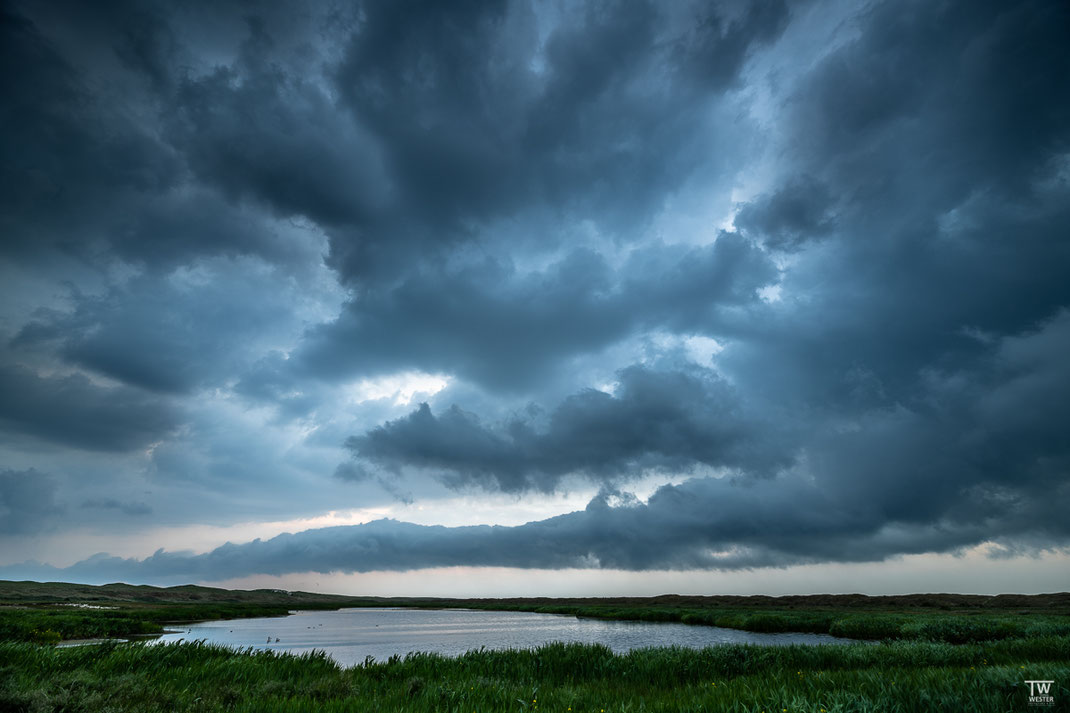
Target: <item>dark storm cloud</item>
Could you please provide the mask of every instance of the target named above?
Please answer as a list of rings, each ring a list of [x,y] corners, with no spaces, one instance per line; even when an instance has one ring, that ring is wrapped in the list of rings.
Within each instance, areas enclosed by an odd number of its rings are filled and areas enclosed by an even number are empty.
[[[126,515],[137,516],[152,514],[152,508],[145,503],[133,501],[129,502],[124,502],[111,498],[105,499],[92,499],[84,501],[80,506],[84,509],[92,509],[111,510],[118,511]]]
[[[820,239],[833,229],[832,198],[827,189],[810,176],[802,176],[788,182],[771,195],[765,196],[760,200],[745,204],[738,213],[735,220],[736,226],[745,232],[759,234],[769,248],[789,250],[798,248],[808,240]]]
[[[351,110],[378,136],[405,221],[396,226],[377,224],[358,232],[333,233],[331,261],[345,275],[381,280],[368,272],[402,238],[428,246],[467,235],[473,226],[542,209],[591,220],[618,234],[639,230],[671,189],[683,183],[701,163],[693,150],[707,119],[708,108],[735,80],[749,51],[773,39],[784,26],[788,13],[784,2],[749,2],[741,17],[727,21],[718,6],[690,8],[682,27],[672,26],[670,14],[652,3],[595,3],[561,8],[562,17],[542,18],[554,27],[546,39],[537,36],[535,13],[556,13],[557,9],[491,1],[457,5],[369,3],[336,74],[336,83]],[[384,229],[392,233],[392,245],[381,238]]]
[[[783,294],[798,301],[726,357],[735,377],[773,384],[806,402],[831,396],[848,402],[861,397],[860,380],[868,383],[871,398],[888,405],[923,397],[922,369],[956,369],[979,357],[985,345],[966,334],[1011,335],[1031,330],[1070,303],[1070,256],[1065,238],[1070,215],[1067,205],[1066,152],[1070,147],[1070,126],[1055,118],[1070,109],[1067,93],[1054,91],[1070,68],[1070,56],[1064,48],[1067,7],[1044,2],[1015,4],[985,3],[917,4],[915,12],[903,12],[892,3],[880,5],[866,15],[859,38],[829,55],[800,83],[785,107],[790,135],[786,153],[791,169],[767,197],[741,211],[747,231],[772,243],[783,242],[786,227],[791,243],[824,240],[784,275]],[[800,204],[799,175],[809,175],[821,189]],[[835,197],[834,227],[816,217],[827,214],[829,196]]]
[[[1064,44],[1067,8],[1039,2],[1011,7],[998,4],[918,5],[910,14],[885,4],[863,16],[859,38],[830,53],[800,84],[785,105],[791,133],[783,181],[739,212],[737,223],[748,237],[797,254],[780,281],[782,301],[767,305],[754,301],[740,322],[680,321],[691,330],[733,340],[716,361],[749,414],[794,428],[769,431],[774,453],[798,453],[798,465],[829,499],[847,503],[852,522],[904,547],[943,549],[1004,535],[1066,539],[1054,501],[1065,501],[1070,445],[1057,424],[1067,423],[1065,400],[1070,372],[1061,354],[1070,300],[1070,255],[1065,238],[1070,221],[1066,152],[1070,147],[1070,126],[1053,118],[1070,107],[1066,93],[1050,96],[1070,67]],[[421,411],[350,440],[350,447],[398,470],[406,465],[444,469],[460,482],[503,484],[486,473],[505,471],[507,487],[518,487],[515,474],[541,472],[562,452],[551,428],[536,439],[515,424],[491,426],[460,410]],[[625,438],[609,412],[585,426],[590,456],[612,469],[657,438]],[[841,537],[831,524],[816,540],[794,535],[802,550],[832,559]],[[710,302],[683,289],[671,302],[680,313]],[[784,532],[791,532],[790,499],[783,500]],[[572,472],[597,472],[597,467],[577,460]],[[686,460],[708,463],[685,448],[677,452]],[[659,313],[658,324],[673,325],[673,318]],[[953,534],[945,544],[940,533],[945,524]],[[688,284],[660,277],[659,284]]]
[[[439,372],[482,392],[479,404],[439,402],[378,426],[329,424],[359,457],[339,473],[431,471],[455,487],[549,492],[576,474],[608,487],[646,469],[733,474],[661,488],[646,504],[607,494],[582,512],[514,528],[428,528],[391,522],[289,535],[194,556],[163,552],[142,562],[97,558],[63,571],[72,576],[218,578],[246,573],[470,564],[646,568],[758,566],[821,560],[863,560],[998,541],[1007,551],[1066,544],[1070,350],[1070,99],[1065,2],[872,2],[842,23],[833,4],[569,4],[559,8],[502,2],[438,4],[367,3],[351,14],[278,7],[12,5],[2,16],[0,216],[4,256],[59,285],[46,254],[72,257],[98,280],[60,305],[7,317],[0,370],[0,424],[6,432],[80,449],[126,451],[156,443],[178,428],[177,400],[213,389],[221,401],[240,395],[316,431],[330,391],[341,383],[405,371]],[[188,441],[164,443],[155,455],[160,472],[216,484],[287,472],[245,444],[205,442],[234,425],[216,414]],[[630,344],[664,335],[714,338],[724,349],[703,369],[643,362]],[[756,193],[734,216],[739,232],[714,234],[728,215],[686,214],[689,199],[705,207],[740,185]],[[291,307],[326,274],[347,294],[306,320]],[[50,503],[46,480],[9,476],[7,498]],[[490,417],[519,396],[538,405],[515,417]],[[612,395],[588,389],[630,362]],[[79,494],[99,510],[122,501]],[[324,243],[332,273],[316,272]],[[800,36],[819,24],[829,42]]]
[[[426,403],[407,416],[349,439],[346,444],[360,460],[391,470],[412,466],[442,473],[443,480],[455,487],[476,484],[509,492],[556,490],[563,476],[580,472],[609,483],[631,477],[648,468],[685,472],[697,465],[743,469],[752,474],[769,474],[790,461],[790,455],[781,451],[770,425],[749,422],[730,386],[708,370],[660,371],[633,366],[619,373],[619,386],[613,395],[591,389],[571,396],[547,415],[529,414],[496,426],[484,425],[477,416],[454,407],[435,417]]]
[[[56,376],[42,376],[20,366],[2,366],[0,370],[0,427],[7,431],[36,437],[56,444],[96,451],[124,451],[144,447],[170,434],[179,425],[178,415],[173,407],[136,389],[124,386],[98,386],[82,375]]]
[[[49,529],[63,510],[56,502],[57,487],[55,481],[49,476],[32,469],[22,471],[4,470],[0,471],[0,535],[21,535],[34,533]]]
[[[166,268],[200,255],[260,254],[278,261],[300,252],[282,242],[260,216],[254,215],[187,180],[185,152],[167,132],[165,118],[183,115],[173,108],[178,96],[175,38],[164,14],[147,5],[123,8],[116,4],[89,6],[43,3],[20,8],[6,7],[0,19],[0,85],[6,98],[0,113],[5,160],[0,168],[0,251],[19,262],[35,262],[54,252],[105,265],[118,258]],[[50,33],[49,37],[30,17],[37,18]]]
[[[448,566],[485,566],[535,568],[597,567],[629,570],[714,568],[731,569],[828,561],[862,562],[908,553],[954,551],[983,539],[1042,534],[1045,547],[1065,546],[1070,534],[1061,518],[1038,528],[1023,511],[1008,510],[988,520],[948,519],[908,528],[872,520],[853,498],[829,493],[799,478],[786,482],[701,479],[659,489],[645,504],[606,491],[591,501],[585,510],[513,527],[489,526],[441,527],[380,520],[361,525],[310,530],[242,544],[229,543],[202,555],[160,551],[142,561],[99,555],[62,570],[30,562],[0,568],[6,578],[30,577],[92,581],[167,582],[222,579],[258,574],[395,571]],[[1000,531],[994,538],[988,528],[995,524]],[[1066,496],[1065,482],[1056,495]]]
[[[117,257],[155,264],[203,255],[259,253],[271,256],[283,249],[267,230],[248,230],[212,201],[223,195],[235,212],[248,202],[279,218],[306,217],[331,235],[331,262],[346,277],[381,283],[424,251],[470,239],[473,226],[535,210],[572,213],[622,229],[639,229],[673,185],[679,185],[702,163],[692,149],[711,102],[736,81],[747,54],[775,38],[789,17],[785,4],[774,1],[749,4],[741,15],[730,17],[713,5],[674,23],[671,14],[649,4],[575,6],[558,18],[554,9],[494,2],[446,6],[370,2],[351,12],[325,5],[307,7],[215,5],[210,13],[201,5],[111,4],[92,9],[60,3],[14,5],[4,13],[0,76],[6,99],[3,114],[6,163],[0,173],[6,252],[19,256],[50,249],[100,260]],[[534,12],[547,13],[548,37],[539,36]],[[184,207],[194,219],[188,226],[173,212]],[[206,208],[217,220],[198,219]]]
[[[339,320],[313,330],[287,362],[269,361],[242,386],[253,393],[274,383],[273,391],[290,391],[293,378],[341,379],[359,374],[389,373],[404,369],[452,373],[497,389],[518,389],[536,384],[574,356],[596,352],[640,330],[664,329],[685,334],[733,324],[747,308],[760,303],[756,290],[775,281],[777,269],[763,252],[737,235],[722,233],[714,244],[697,248],[656,244],[634,250],[619,270],[612,269],[604,258],[589,250],[578,250],[542,271],[520,275],[509,265],[490,260],[453,271],[429,270],[416,272],[392,289],[368,294],[347,306]]]
[[[515,527],[485,526],[457,527],[423,526],[382,519],[364,525],[313,530],[242,544],[227,544],[203,555],[159,551],[143,561],[99,555],[61,570],[32,562],[0,568],[4,577],[149,582],[215,580],[253,574],[414,569],[443,566],[503,566],[533,568],[599,567],[631,570],[758,567],[829,561],[863,562],[909,553],[954,552],[984,541],[996,543],[996,556],[1070,547],[1070,529],[1064,514],[1070,486],[1064,475],[1069,462],[1062,425],[1070,416],[1070,390],[1064,353],[1070,344],[1070,317],[1065,313],[1039,330],[995,344],[986,360],[970,373],[932,375],[934,402],[926,412],[900,408],[872,411],[862,420],[810,444],[807,467],[768,478],[700,478],[661,487],[644,503],[623,492],[604,490],[584,510]]]
[[[15,349],[53,346],[67,361],[131,385],[162,393],[180,393],[219,383],[242,370],[258,343],[273,343],[296,318],[286,319],[292,305],[287,298],[297,286],[286,275],[260,266],[251,271],[242,270],[242,263],[225,262],[197,265],[163,279],[153,275],[135,278],[103,295],[74,294],[75,308],[72,312],[40,312],[36,320],[24,326],[11,344]]]
[[[475,314],[500,315],[507,302],[528,298],[535,279],[493,291],[472,283],[503,281],[510,264],[440,270],[434,250],[473,238],[475,227],[542,214],[604,223],[616,232],[638,232],[671,191],[703,164],[694,146],[722,92],[735,84],[746,56],[776,38],[789,17],[783,2],[762,2],[735,13],[714,6],[666,11],[647,4],[577,6],[563,10],[496,3],[420,8],[370,2],[352,15],[325,7],[248,9],[111,5],[96,12],[64,3],[14,6],[5,19],[3,78],[8,96],[4,247],[22,260],[47,249],[80,256],[104,268],[116,259],[147,265],[146,282],[198,258],[255,254],[273,263],[297,263],[306,256],[274,229],[271,219],[305,218],[330,237],[331,262],[344,280],[375,285],[344,313],[336,329],[311,334],[311,367],[324,374],[346,363],[373,372],[399,360],[427,361],[421,354],[408,355],[427,295],[436,287],[459,290],[458,313],[440,327],[443,336]],[[155,390],[186,391],[209,369],[207,354],[173,339],[166,354],[152,337],[161,327],[137,331],[139,319],[94,331],[101,305],[90,301],[71,318],[33,326],[68,332],[57,344],[68,361]],[[474,334],[472,345],[443,343],[443,369],[486,374],[496,383],[531,381],[560,358],[550,334],[544,346],[526,335],[526,359],[510,375],[467,363],[485,352],[486,335]],[[596,327],[574,320],[555,336],[567,352],[611,343],[629,329],[624,298],[607,314],[589,314]],[[538,330],[570,297],[546,294],[549,303],[513,332]],[[114,315],[150,312],[141,302],[108,308]],[[558,224],[551,221],[535,242],[555,243]],[[473,292],[470,311],[463,304],[465,291]]]
[[[1070,61],[1065,50],[1067,9],[1064,4],[1033,0],[1009,6],[1000,2],[914,3],[915,12],[905,12],[893,3],[880,3],[866,16],[862,37],[824,60],[814,73],[802,82],[792,103],[792,152],[824,169],[837,182],[836,192],[860,202],[877,201],[881,190],[888,209],[935,210],[989,188],[1004,196],[1021,197],[1050,162],[1068,148],[1065,115],[1070,99],[1058,89]],[[908,205],[898,191],[912,189]],[[841,192],[852,179],[855,190]]]
[[[0,17],[1,46],[0,79],[5,97],[2,118],[5,160],[0,171],[0,205],[5,237],[1,244],[7,252],[22,253],[48,246],[84,254],[92,251],[95,243],[107,240],[99,229],[114,226],[114,211],[132,197],[165,189],[175,181],[179,166],[157,140],[88,86],[87,80],[28,19],[7,8]]]
[[[184,153],[192,170],[204,183],[218,187],[232,199],[254,198],[282,217],[302,215],[327,228],[342,225],[360,225],[369,220],[389,188],[378,162],[376,142],[344,113],[337,111],[321,88],[303,83],[301,79],[281,72],[277,67],[260,67],[243,74],[225,67],[204,78],[184,80],[175,99],[178,113],[172,137]]]

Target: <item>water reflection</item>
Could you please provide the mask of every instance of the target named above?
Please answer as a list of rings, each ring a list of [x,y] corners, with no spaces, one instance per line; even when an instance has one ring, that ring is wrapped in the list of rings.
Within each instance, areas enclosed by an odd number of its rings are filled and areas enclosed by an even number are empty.
[[[369,656],[379,660],[416,651],[458,655],[472,649],[531,648],[554,641],[600,643],[619,653],[642,647],[675,645],[696,648],[732,643],[770,645],[846,643],[850,640],[815,633],[764,634],[723,628],[666,623],[606,621],[536,613],[459,610],[426,610],[387,608],[359,608],[334,611],[301,611],[287,617],[229,620],[183,625],[183,632],[161,636],[159,643],[198,640],[235,647],[294,652],[322,650],[344,666],[362,662]]]

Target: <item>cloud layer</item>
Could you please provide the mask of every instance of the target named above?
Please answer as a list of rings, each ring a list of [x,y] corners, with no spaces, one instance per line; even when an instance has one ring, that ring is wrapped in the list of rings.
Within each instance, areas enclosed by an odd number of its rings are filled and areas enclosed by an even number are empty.
[[[452,6],[366,2],[354,6],[220,3],[8,4],[0,15],[1,165],[0,182],[0,542],[142,531],[148,513],[177,527],[307,517],[333,510],[504,492],[520,501],[601,490],[584,511],[545,514],[523,526],[429,527],[388,520],[221,547],[201,556],[162,551],[146,560],[94,557],[52,575],[143,580],[471,565],[645,569],[777,566],[798,562],[879,560],[899,554],[954,551],[990,540],[1010,553],[1067,547],[1070,397],[1070,139],[1066,5],[1048,2],[785,2],[540,4],[491,0]],[[628,494],[642,480],[664,484],[645,500]]]

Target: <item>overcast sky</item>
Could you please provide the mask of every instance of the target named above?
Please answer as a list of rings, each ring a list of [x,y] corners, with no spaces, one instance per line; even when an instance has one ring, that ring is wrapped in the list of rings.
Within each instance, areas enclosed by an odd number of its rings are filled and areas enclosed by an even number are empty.
[[[191,581],[391,594],[1070,590],[1070,4],[1053,0],[610,2],[34,2],[7,2],[0,11],[0,577],[171,584]]]

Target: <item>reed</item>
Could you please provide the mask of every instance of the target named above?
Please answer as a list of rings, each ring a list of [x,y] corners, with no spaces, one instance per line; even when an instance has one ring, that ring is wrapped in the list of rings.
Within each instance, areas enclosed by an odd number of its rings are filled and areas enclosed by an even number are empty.
[[[454,658],[418,653],[343,669],[322,654],[292,655],[249,650],[237,651],[196,642],[174,645],[114,644],[75,648],[59,648],[22,642],[0,642],[0,710],[260,711],[455,711],[561,711],[567,713],[625,711],[878,711],[951,710],[975,712],[1024,708],[1027,694],[1026,678],[1056,680],[1052,693],[1057,701],[1070,701],[1070,637],[1054,636],[959,645],[918,641],[895,641],[875,645],[762,647],[737,645],[704,649],[652,648],[617,655],[598,645],[552,644],[532,650],[476,651]]]

